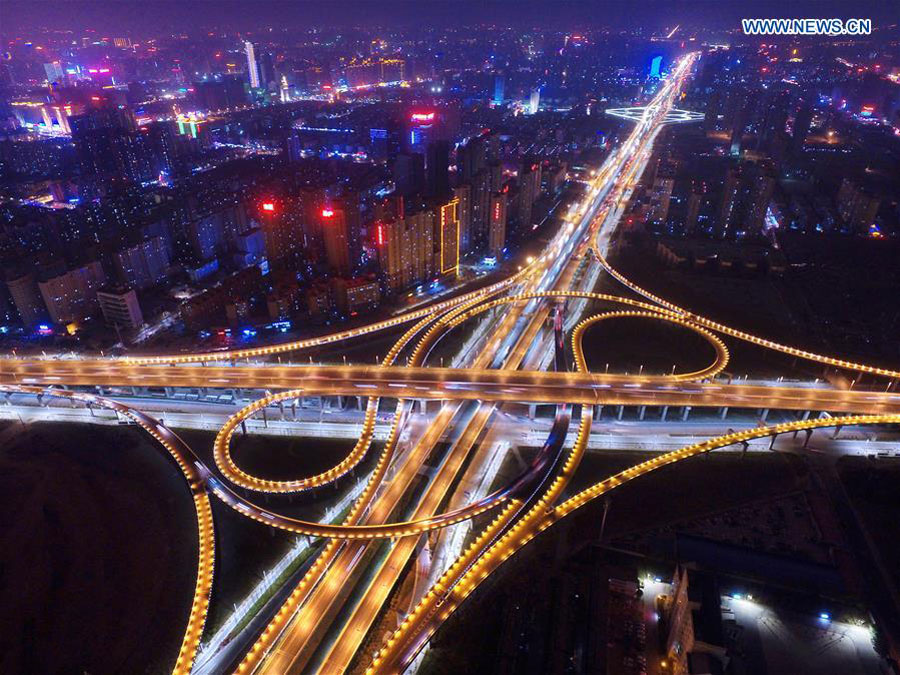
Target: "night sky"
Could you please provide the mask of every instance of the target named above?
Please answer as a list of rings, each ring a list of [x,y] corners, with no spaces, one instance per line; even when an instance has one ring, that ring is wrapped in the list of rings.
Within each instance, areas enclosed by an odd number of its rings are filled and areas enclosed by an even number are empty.
[[[315,0],[257,0],[240,2],[232,0],[198,0],[172,2],[168,0],[107,0],[103,2],[86,2],[78,0],[4,0],[0,5],[0,21],[7,36],[18,30],[42,27],[61,29],[129,30],[136,33],[176,30],[190,33],[200,28],[253,29],[268,26],[306,28],[310,26],[368,25],[417,23],[446,25],[472,23],[524,24],[562,27],[602,25],[623,28],[645,27],[653,29],[676,23],[697,23],[706,27],[727,29],[738,26],[740,17],[851,17],[872,18],[877,27],[897,22],[900,6],[897,0],[864,0],[852,3],[832,0],[662,0],[583,0],[574,2],[525,0],[389,0]]]

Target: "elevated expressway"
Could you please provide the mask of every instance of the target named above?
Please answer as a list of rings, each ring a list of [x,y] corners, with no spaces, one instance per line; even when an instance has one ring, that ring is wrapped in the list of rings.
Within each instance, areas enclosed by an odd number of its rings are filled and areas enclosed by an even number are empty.
[[[206,367],[153,367],[134,372],[114,371],[110,374],[96,374],[91,370],[74,372],[56,371],[61,374],[48,379],[28,369],[24,372],[0,370],[0,383],[51,386],[64,382],[68,386],[98,385],[103,386],[195,387],[201,381],[216,386],[287,391],[258,399],[241,419],[281,400],[303,396],[369,396],[393,399],[511,401],[551,404],[562,402],[586,405],[625,405],[719,407],[871,413],[900,413],[900,392],[879,392],[868,390],[777,386],[681,381],[665,376],[636,376],[536,371],[467,370],[450,368],[412,367],[327,366],[300,368],[253,366],[234,368]],[[228,384],[218,384],[216,380],[227,380]]]
[[[658,468],[712,450],[766,436],[832,426],[900,424],[900,394],[890,390],[900,372],[811,353],[751,335],[685,310],[635,285],[611,267],[605,257],[611,229],[634,181],[642,172],[661,125],[683,119],[670,111],[696,56],[684,57],[651,104],[630,115],[638,124],[598,172],[583,203],[572,208],[568,221],[539,258],[515,275],[491,286],[369,326],[276,346],[220,352],[113,359],[0,359],[0,391],[26,391],[111,407],[149,432],[178,463],[195,500],[200,545],[195,596],[174,673],[190,673],[200,640],[212,581],[214,541],[208,497],[212,494],[243,515],[269,525],[330,540],[237,665],[236,673],[344,672],[361,657],[363,647],[409,561],[419,554],[421,537],[493,509],[492,520],[419,599],[368,663],[369,672],[402,673],[440,625],[502,562],[559,519],[610,490]],[[659,455],[563,500],[566,488],[585,451],[595,404],[755,408],[829,412],[837,415],[739,431]],[[368,396],[362,433],[345,460],[318,475],[282,481],[260,479],[240,469],[230,456],[230,441],[241,421],[282,399],[328,395]],[[677,324],[700,334],[712,347],[713,361],[697,372],[663,375],[603,375],[588,373],[580,340],[590,324],[629,317],[647,318]],[[163,424],[128,406],[91,394],[59,387],[201,387],[271,391],[231,417],[221,429],[213,446],[217,474]],[[511,401],[555,404],[558,416],[538,461],[502,488],[446,510],[444,503],[459,503],[457,486],[466,466],[483,466],[491,446],[486,440],[498,409]],[[883,378],[881,390],[724,384],[713,378],[725,368],[729,355],[724,336],[829,366]],[[281,515],[250,501],[243,492],[290,493],[329,485],[357,466],[370,448],[378,406],[396,400],[391,431],[362,492],[342,524],[309,523]],[[286,366],[248,361],[345,340],[411,323],[380,366]],[[427,356],[444,335],[470,318],[494,328],[472,353],[459,354],[454,368],[427,367]],[[575,372],[546,372],[547,356],[560,344],[565,304],[576,305],[575,316],[591,302],[618,305],[578,322],[570,336]],[[575,271],[586,258],[593,274],[595,262],[644,301],[581,290]],[[445,402],[429,427],[405,449],[399,441],[412,399],[435,399]],[[572,448],[562,448],[571,405],[580,425]],[[427,460],[437,467],[424,488],[416,488],[416,476]],[[395,365],[405,355],[407,366]],[[486,312],[501,309],[499,318]]]

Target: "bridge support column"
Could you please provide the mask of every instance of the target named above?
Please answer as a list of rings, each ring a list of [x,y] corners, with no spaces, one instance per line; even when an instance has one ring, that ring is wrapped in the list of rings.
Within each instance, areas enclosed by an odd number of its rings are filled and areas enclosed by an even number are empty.
[[[358,410],[362,411],[365,410],[365,405],[364,398],[360,396],[357,396],[357,402]]]
[[[811,413],[811,411],[807,410],[805,411],[804,411],[801,417],[801,420],[805,420],[804,421],[808,419]]]
[[[261,410],[265,429],[266,428],[268,427],[267,409],[267,406],[265,406],[261,408]]]
[[[624,405],[619,405],[618,407],[617,414],[617,418],[618,420],[622,420],[624,409]]]
[[[770,438],[769,450],[773,450],[774,444],[776,440],[777,436],[777,434],[773,434]]]
[[[834,430],[832,438],[837,439],[840,432],[843,426],[844,425],[837,425]]]
[[[534,420],[536,417],[536,404],[532,403],[528,405],[528,415],[530,419]]]
[[[805,440],[803,444],[803,448],[806,449],[808,446],[810,440],[813,433],[813,429],[805,429],[806,436]]]
[[[668,410],[668,405],[664,405],[666,406],[662,406],[660,419],[663,421],[666,421]]]
[[[764,408],[766,409],[762,409],[759,411],[760,419],[763,423],[764,422],[766,421],[769,413],[769,408]]]
[[[165,387],[164,389],[166,397],[170,397],[174,396],[174,389],[171,387]]]
[[[691,406],[684,406],[682,412],[682,421],[686,421],[688,418],[691,410]]]
[[[724,420],[726,417],[729,409],[727,406],[720,408],[720,418]]]
[[[646,410],[646,405],[642,405],[640,406],[639,407],[639,420],[643,421],[645,416]]]
[[[593,406],[593,420],[596,421],[600,420],[602,413],[603,407],[602,403],[597,405]]]
[[[284,420],[284,405],[283,400],[279,400],[278,403],[280,413],[280,417],[283,422]]]

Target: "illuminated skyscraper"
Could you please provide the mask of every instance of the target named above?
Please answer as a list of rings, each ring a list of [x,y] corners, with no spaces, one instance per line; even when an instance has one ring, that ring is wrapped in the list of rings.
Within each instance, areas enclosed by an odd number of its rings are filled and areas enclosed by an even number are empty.
[[[249,41],[245,41],[244,46],[247,59],[247,69],[249,77],[250,86],[257,89],[260,85],[259,70],[256,58],[254,45]]]
[[[540,103],[540,88],[535,88],[531,90],[528,109],[530,114],[534,114],[538,112]]]
[[[493,104],[498,106],[503,104],[505,96],[505,77],[503,74],[497,73],[494,78]]]
[[[660,73],[662,58],[662,56],[654,56],[651,62],[650,73],[650,77],[656,78],[660,78]]]
[[[440,274],[458,274],[459,259],[460,225],[458,213],[459,200],[455,198],[439,207],[439,221],[438,225],[440,229],[439,251],[440,259]]]

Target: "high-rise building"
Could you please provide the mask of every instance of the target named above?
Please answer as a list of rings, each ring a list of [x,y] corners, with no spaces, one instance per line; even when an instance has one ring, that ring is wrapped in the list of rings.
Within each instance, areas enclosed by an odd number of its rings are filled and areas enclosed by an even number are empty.
[[[364,311],[376,308],[380,301],[380,288],[377,281],[363,278],[345,279],[339,277],[334,279],[332,284],[335,304],[340,311],[346,316],[352,316]]]
[[[795,117],[792,130],[791,149],[796,153],[801,152],[806,139],[809,133],[813,117],[813,110],[810,105],[804,104],[797,113]]]
[[[376,243],[382,275],[387,289],[392,292],[400,292],[426,282],[441,274],[454,275],[458,273],[460,237],[459,216],[459,200],[454,198],[446,202],[420,204],[418,208],[406,214],[386,214],[388,218],[375,223]]]
[[[726,173],[715,224],[717,237],[723,239],[727,237],[732,220],[738,195],[739,184],[741,173],[739,165],[733,165],[728,168]]]
[[[498,106],[502,105],[505,99],[505,76],[501,73],[497,73],[494,75],[493,86],[493,96],[492,101],[495,106]]]
[[[489,254],[493,256],[500,256],[505,246],[507,210],[507,194],[503,192],[498,192],[491,195],[490,202],[490,216],[488,250]]]
[[[743,230],[745,234],[758,235],[763,231],[765,220],[774,191],[776,182],[776,173],[770,162],[760,162],[752,167],[747,173],[747,183],[743,190],[743,211],[744,215]]]
[[[762,118],[758,135],[758,147],[769,147],[785,133],[785,128],[789,114],[790,96],[788,92],[782,91],[769,97]]]
[[[453,196],[458,202],[457,215],[459,219],[459,240],[460,256],[468,253],[471,249],[471,232],[470,232],[472,208],[471,199],[471,184],[464,183],[456,186],[453,190]]]
[[[258,56],[259,80],[259,86],[266,88],[273,89],[277,86],[278,79],[276,74],[273,55],[267,50],[262,50]]]
[[[518,178],[518,191],[516,209],[516,225],[518,233],[530,230],[533,217],[533,205],[540,195],[541,177],[541,165],[536,162],[524,161],[519,171]]]
[[[721,97],[719,91],[713,91],[710,95],[707,101],[704,120],[704,127],[705,131],[709,132],[717,130],[721,101]]]
[[[255,48],[252,42],[248,41],[244,41],[244,49],[247,61],[247,71],[251,88],[260,88],[260,80],[259,69],[255,53]]]
[[[193,220],[187,224],[187,232],[189,241],[194,253],[199,260],[204,261],[213,258],[224,246],[224,235],[218,214],[210,214]]]
[[[112,256],[113,264],[116,275],[122,284],[138,288],[146,288],[162,281],[166,276],[170,261],[168,250],[163,237],[156,236],[148,238],[140,242],[116,251]]]
[[[838,192],[837,201],[838,210],[847,231],[858,234],[867,234],[874,223],[881,201],[880,197],[858,186],[848,179],[844,179]]]
[[[51,83],[62,82],[64,78],[64,73],[62,65],[59,61],[55,61],[44,64],[44,68],[48,82]]]
[[[469,229],[469,249],[473,251],[479,251],[484,249],[488,242],[490,197],[492,190],[492,174],[488,169],[483,169],[474,175],[471,181],[471,187]]]
[[[540,104],[540,88],[532,88],[530,95],[528,109],[529,114],[535,114],[538,112]]]
[[[20,276],[12,275],[6,282],[15,307],[24,326],[31,327],[36,325],[43,321],[47,320],[48,314],[33,273],[28,273]]]
[[[439,244],[439,270],[441,274],[451,274],[455,276],[458,274],[460,247],[460,223],[458,213],[459,201],[454,198],[438,207],[438,225],[440,233]]]
[[[706,183],[702,181],[698,181],[693,184],[692,189],[687,201],[687,209],[686,213],[684,233],[689,236],[696,234],[698,230],[700,211],[707,189]]]
[[[747,92],[742,89],[735,89],[729,92],[729,96],[727,101],[725,119],[724,124],[726,129],[730,129],[731,133],[730,140],[730,154],[734,156],[740,156],[743,136],[748,121],[749,109]]]
[[[51,319],[55,323],[64,323],[77,322],[92,314],[97,308],[97,291],[107,281],[99,261],[86,263],[65,271],[57,270],[49,270],[37,284]]]
[[[661,75],[660,70],[661,70],[662,56],[659,55],[652,58],[651,62],[650,71],[650,77],[659,79]]]
[[[97,291],[97,299],[105,321],[109,325],[124,328],[137,328],[143,324],[143,317],[137,296],[134,290],[126,287],[105,287]]]
[[[480,135],[471,138],[457,149],[457,174],[462,181],[471,181],[474,176],[486,166],[486,143],[484,137]]]
[[[410,196],[421,192],[425,186],[425,156],[419,153],[401,153],[396,156],[393,166],[393,177],[397,192],[404,196]]]
[[[327,261],[332,270],[339,276],[350,276],[352,267],[351,260],[351,245],[347,210],[335,204],[324,206],[320,212],[322,227],[322,233]]]
[[[439,199],[443,199],[447,197],[450,191],[449,172],[449,163],[450,145],[448,141],[441,139],[437,139],[428,144],[426,158],[426,186],[428,194]]]
[[[654,223],[661,224],[665,222],[668,216],[672,192],[674,187],[676,171],[672,164],[667,163],[658,168],[651,189],[650,194],[652,206],[651,219]]]

